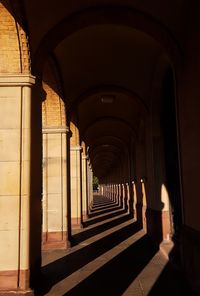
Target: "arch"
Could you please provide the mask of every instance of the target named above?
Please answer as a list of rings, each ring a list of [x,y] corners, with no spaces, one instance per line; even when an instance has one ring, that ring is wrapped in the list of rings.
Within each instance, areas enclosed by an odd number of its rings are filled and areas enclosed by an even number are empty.
[[[120,158],[121,153],[120,155],[119,149],[114,146],[111,146],[116,148],[105,149],[107,148],[104,149],[100,146],[96,147],[92,152],[91,154],[90,152],[90,157],[92,164],[93,162],[93,165],[95,160],[100,158],[100,159],[104,158],[101,156],[109,156],[108,160],[110,161],[117,158]],[[112,157],[112,158],[110,157],[111,155]],[[99,149],[101,150],[98,150]]]
[[[42,82],[43,89],[45,94],[45,98],[42,103],[42,113],[43,127],[47,127],[66,126],[66,118],[65,105],[62,98],[61,90],[61,86],[59,82],[59,80],[57,68],[54,60],[50,56],[46,62],[43,73]]]
[[[149,110],[148,106],[145,103],[141,96],[135,92],[129,90],[125,88],[114,85],[100,85],[88,90],[85,92],[80,96],[74,99],[69,108],[68,112],[69,116],[77,109],[78,105],[79,105],[90,97],[94,95],[97,95],[98,93],[105,92],[105,93],[114,92],[128,96],[131,100],[136,101],[140,107],[142,111],[142,113],[146,114]]]
[[[89,150],[89,154],[91,149],[92,151],[96,146],[98,146],[97,142],[101,140],[105,140],[112,139],[120,143],[124,149],[124,151],[128,152],[128,148],[126,144],[122,139],[112,135],[108,136],[105,136],[96,138],[96,141],[93,142],[93,146],[91,147],[95,147],[93,148],[89,147],[88,152]],[[107,143],[109,142],[104,142]]]
[[[52,239],[57,247],[60,248],[64,247],[66,243],[66,231],[67,227],[65,218],[67,213],[66,198],[66,163],[67,159],[66,150],[67,150],[66,135],[67,130],[66,125],[66,119],[65,104],[64,104],[57,66],[54,59],[50,56],[46,62],[43,73],[42,80],[42,84],[45,95],[45,98],[42,103],[42,114],[43,150],[42,148],[43,158],[43,190],[42,209],[43,213],[42,218],[43,218],[42,227],[42,249],[51,249]],[[58,212],[56,216],[50,213],[54,211]]]
[[[83,132],[82,130],[82,135],[84,136],[88,131],[91,128],[96,124],[101,122],[106,121],[119,122],[128,128],[134,136],[136,138],[137,135],[135,130],[130,125],[127,121],[120,118],[108,116],[104,117],[102,117],[95,120],[90,123],[84,130]]]
[[[98,149],[103,149],[101,150],[112,148],[110,147],[114,147],[114,149],[120,151],[120,148],[115,145],[111,144],[100,144],[102,145],[97,145],[90,151],[90,155],[91,155]]]
[[[52,28],[44,37],[39,46],[35,55],[33,66],[34,66],[34,72],[41,73],[44,61],[47,55],[64,39],[68,36],[81,29],[90,26],[94,25],[109,24],[114,24],[124,26],[132,27],[149,35],[160,43],[172,59],[175,64],[182,62],[182,49],[174,36],[170,30],[163,24],[154,18],[147,14],[138,10],[129,7],[121,6],[103,6],[101,7],[95,7],[72,14],[71,16],[64,19]]]
[[[23,12],[21,8],[21,4],[17,1],[1,1],[0,6],[1,23],[0,24],[0,44],[2,44],[0,51],[0,73],[30,73],[30,56],[29,45],[27,37],[22,25],[24,17]],[[16,20],[18,18],[20,22]]]
[[[93,151],[102,145],[106,145],[106,144],[110,145],[111,145],[120,151],[124,151],[125,154],[128,154],[128,148],[125,142],[121,139],[112,135],[113,136],[105,136],[96,138],[96,140],[91,148],[90,146],[88,151],[90,155],[90,150],[92,154],[93,152]],[[118,161],[118,164],[119,162],[121,166],[122,164],[122,155],[124,154],[122,154],[117,157]],[[115,144],[109,144],[109,140],[111,140],[111,139],[119,143],[119,145]],[[101,160],[101,164],[105,165],[104,164],[102,158],[100,158]],[[102,141],[102,143],[97,143],[100,141]],[[95,167],[94,165],[94,169],[95,171]],[[109,164],[108,169],[110,166]],[[104,143],[106,143],[105,144],[101,144]],[[92,161],[92,158],[91,159]],[[102,168],[101,169],[102,171]]]

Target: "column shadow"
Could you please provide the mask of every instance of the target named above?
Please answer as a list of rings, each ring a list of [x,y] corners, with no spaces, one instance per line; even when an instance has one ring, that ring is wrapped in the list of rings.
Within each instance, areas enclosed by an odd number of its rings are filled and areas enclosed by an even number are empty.
[[[71,242],[72,246],[76,245],[89,238],[102,232],[114,227],[123,223],[133,218],[131,214],[128,214],[121,217],[111,221],[105,222],[105,223],[89,229],[87,229],[81,232],[71,236]]]
[[[180,270],[175,269],[169,262],[165,267],[163,271],[154,285],[148,295],[149,296],[161,295],[164,296],[174,295],[189,296],[198,296],[192,290],[187,281],[188,280],[184,280],[184,274],[180,272]]]
[[[104,202],[97,204],[99,205],[92,205],[92,208],[90,209],[92,212],[99,211],[99,210],[108,208],[116,205],[116,202],[112,202],[114,201],[110,202],[104,203],[106,202],[102,203]]]
[[[98,208],[100,209],[93,211],[94,210],[90,210],[90,212],[88,216],[90,218],[91,218],[104,214],[112,212],[118,210],[122,209],[122,207],[117,205],[115,205],[113,206],[107,207],[106,209],[102,208]]]
[[[117,256],[111,260],[106,264],[100,268],[86,279],[80,283],[75,287],[63,295],[68,296],[75,296],[92,295],[99,296],[106,295],[121,296],[123,293],[148,263],[158,250],[158,249],[152,242],[147,235],[145,235]]]
[[[125,209],[121,209],[123,210],[118,210],[112,213],[107,214],[96,218],[91,218],[91,220],[84,221],[83,223],[83,227],[87,227],[94,224],[104,221],[104,220],[113,218],[123,214],[127,213],[127,210]]]
[[[44,295],[50,290],[52,286],[64,279],[68,276],[88,263],[114,247],[137,232],[141,229],[139,225],[135,222],[116,231],[99,240],[72,253],[70,253],[63,257],[53,262],[48,264],[42,268],[42,276],[35,290],[35,295],[40,296]]]
[[[110,203],[103,203],[95,206],[91,206],[93,207],[89,210],[93,212],[100,210],[101,209],[111,208],[110,207],[118,205],[117,203],[112,202]]]

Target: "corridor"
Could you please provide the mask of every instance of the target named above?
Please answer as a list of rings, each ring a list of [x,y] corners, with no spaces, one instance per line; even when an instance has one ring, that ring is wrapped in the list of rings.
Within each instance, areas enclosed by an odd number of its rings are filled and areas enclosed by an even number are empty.
[[[194,295],[180,271],[168,261],[167,257],[170,251],[167,248],[172,248],[168,241],[161,251],[156,247],[138,222],[134,219],[132,215],[126,211],[117,204],[109,199],[99,195],[94,195],[94,199],[90,211],[90,218],[84,222],[84,228],[72,234],[72,246],[69,250],[49,251],[45,251],[43,254],[42,278],[36,292],[38,296],[46,295],[53,296],[59,296],[63,295],[70,296],[98,296],[103,295],[107,296],[111,295],[116,296],[152,296],[185,295],[190,296]]]
[[[135,296],[200,295],[200,199],[199,195],[200,159],[200,4],[200,0],[60,0],[56,1],[40,0],[1,0],[0,5],[0,295],[59,296],[65,295],[84,296]]]

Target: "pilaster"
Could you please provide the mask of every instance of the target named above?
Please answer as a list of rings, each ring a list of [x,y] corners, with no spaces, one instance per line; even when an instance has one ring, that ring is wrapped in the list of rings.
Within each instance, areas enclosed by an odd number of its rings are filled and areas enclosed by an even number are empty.
[[[30,197],[31,193],[30,189],[31,159],[31,87],[35,84],[35,79],[32,75],[17,74],[13,75],[0,75],[0,137],[1,141],[0,150],[0,172],[1,176],[0,183],[0,203],[1,207],[0,224],[0,293],[4,290],[4,295],[11,293],[11,291],[15,291],[15,294],[19,294],[23,291],[24,294],[31,295],[30,286],[30,263],[29,259],[30,241]]]
[[[69,130],[66,126],[54,127],[43,127],[42,134],[43,132],[43,198],[42,202],[43,206],[43,237],[42,241],[43,245],[43,249],[58,249],[67,247],[67,200],[66,191],[67,181],[66,167],[67,157],[66,153],[67,151],[67,143],[66,138]]]
[[[80,146],[72,146],[70,147],[71,167],[71,214],[72,228],[80,228],[81,226],[81,218],[82,188],[82,179],[81,181],[82,173],[82,166],[81,157],[82,147]]]

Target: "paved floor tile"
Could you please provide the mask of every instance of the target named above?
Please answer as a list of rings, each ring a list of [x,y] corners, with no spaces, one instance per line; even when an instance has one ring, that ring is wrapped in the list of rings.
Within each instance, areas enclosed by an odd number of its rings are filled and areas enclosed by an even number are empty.
[[[43,276],[39,287],[36,292],[36,296],[48,295],[49,296],[113,296],[155,296],[182,295],[192,296],[194,295],[184,280],[182,275],[169,264],[166,258],[163,254],[152,242],[136,221],[131,217],[129,213],[124,213],[118,216],[114,215],[120,211],[113,208],[109,213],[109,218],[93,224],[79,231],[75,230],[73,238],[74,247],[68,250],[52,251],[45,251],[43,254],[43,267],[42,272]],[[95,204],[106,202],[109,200],[97,196],[95,199]],[[107,217],[107,213],[96,217]],[[89,220],[95,222],[95,217]],[[95,211],[99,212],[95,206]]]

